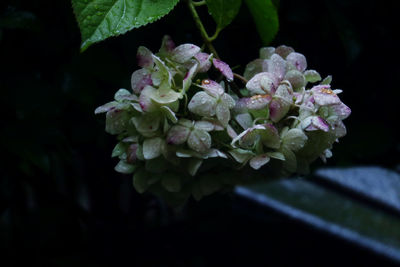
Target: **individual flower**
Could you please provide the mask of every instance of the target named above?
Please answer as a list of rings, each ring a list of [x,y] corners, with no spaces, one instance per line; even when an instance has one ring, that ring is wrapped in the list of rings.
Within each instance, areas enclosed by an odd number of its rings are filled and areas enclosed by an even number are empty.
[[[230,111],[235,105],[235,101],[229,94],[225,93],[224,89],[221,85],[214,81],[207,79],[202,81],[201,87],[204,91],[197,92],[192,98],[188,105],[188,109],[193,113],[202,116],[207,117],[211,117],[216,116],[223,126],[226,127],[230,119]]]

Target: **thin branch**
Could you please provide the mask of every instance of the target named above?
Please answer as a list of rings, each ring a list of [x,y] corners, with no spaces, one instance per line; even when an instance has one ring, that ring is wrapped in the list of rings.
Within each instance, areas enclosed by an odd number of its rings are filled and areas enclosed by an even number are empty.
[[[233,73],[234,77],[240,80],[245,84],[247,84],[248,80],[247,82],[247,79],[246,79],[242,76],[236,73]]]
[[[202,1],[192,1],[193,5],[197,7],[200,6],[206,5],[206,1],[204,0]]]
[[[204,42],[210,51],[210,52],[214,54],[215,57],[219,59],[218,53],[216,51],[211,42],[213,42],[212,41],[208,35],[204,26],[196,10],[194,2],[191,0],[186,0],[188,7],[191,12],[193,18],[197,27],[199,30]]]

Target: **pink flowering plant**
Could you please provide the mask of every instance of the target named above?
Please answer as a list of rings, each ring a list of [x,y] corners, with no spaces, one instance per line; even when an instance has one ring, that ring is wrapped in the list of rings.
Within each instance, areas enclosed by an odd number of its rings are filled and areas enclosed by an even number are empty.
[[[248,63],[242,75],[233,72],[228,63],[222,61],[211,43],[222,29],[229,24],[238,11],[241,0],[231,1],[237,4],[231,5],[231,14],[219,9],[230,1],[221,0],[196,2],[188,0],[187,4],[204,40],[203,49],[194,44],[175,45],[169,36],[164,37],[159,51],[155,53],[144,47],[139,47],[137,51],[137,63],[140,68],[131,75],[131,88],[119,89],[114,96],[114,100],[97,108],[95,114],[106,113],[106,132],[116,136],[118,141],[111,155],[119,159],[115,169],[118,173],[133,174],[133,184],[138,192],[151,191],[181,202],[191,196],[197,199],[217,191],[228,189],[237,184],[268,178],[286,176],[295,173],[306,174],[309,170],[309,165],[319,157],[324,161],[332,155],[331,146],[347,133],[343,122],[350,114],[350,108],[340,101],[339,95],[342,91],[331,87],[331,75],[322,80],[319,72],[307,68],[307,58],[288,46],[260,48],[259,58]],[[206,4],[217,25],[216,33],[210,37],[206,32],[195,8]],[[82,50],[99,39],[95,35],[87,37],[82,46]],[[250,11],[266,6],[258,5],[258,1],[247,1]],[[274,36],[266,34],[264,41]],[[263,34],[263,25],[257,28]],[[80,6],[75,5],[75,9],[78,13]],[[204,52],[206,47],[210,53]]]

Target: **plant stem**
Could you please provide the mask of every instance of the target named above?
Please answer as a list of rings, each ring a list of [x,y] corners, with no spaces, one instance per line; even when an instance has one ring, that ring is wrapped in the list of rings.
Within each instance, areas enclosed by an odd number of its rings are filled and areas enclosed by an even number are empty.
[[[204,0],[202,1],[192,1],[193,5],[196,6],[201,6],[206,4],[206,1]]]
[[[218,34],[218,30],[216,33],[212,38],[209,37],[203,24],[197,12],[195,7],[196,3],[197,3],[197,5],[202,2],[193,2],[192,0],[186,0],[188,6],[196,25],[199,30],[205,44],[208,48],[211,53],[214,54],[214,57],[219,59],[218,53],[217,52],[213,46],[211,42],[215,39],[217,34]]]

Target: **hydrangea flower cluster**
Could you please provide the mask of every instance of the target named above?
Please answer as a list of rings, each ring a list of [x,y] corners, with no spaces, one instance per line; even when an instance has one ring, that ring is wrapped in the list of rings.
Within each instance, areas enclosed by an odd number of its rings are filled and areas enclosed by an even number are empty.
[[[331,76],[314,85],[322,79],[316,70],[307,70],[306,58],[287,46],[261,48],[260,58],[248,63],[243,76],[248,81],[239,94],[232,70],[228,65],[211,54],[203,53],[198,46],[191,44],[175,45],[169,36],[165,36],[159,52],[154,54],[145,47],[139,47],[137,54],[138,65],[142,68],[132,73],[131,90],[119,89],[115,95],[115,100],[97,108],[95,113],[106,113],[106,132],[117,136],[119,141],[111,155],[120,159],[114,170],[123,173],[134,173],[133,180],[137,192],[151,191],[178,201],[186,200],[191,194],[196,200],[205,195],[250,179],[246,176],[270,177],[276,174],[287,175],[295,172],[306,173],[311,162],[320,157],[324,160],[332,155],[330,149],[333,143],[346,134],[346,129],[342,121],[350,115],[350,109],[340,101],[338,94],[342,91],[330,89]],[[257,170],[264,166],[263,171],[256,174],[245,165]],[[218,79],[211,79],[213,74]]]

